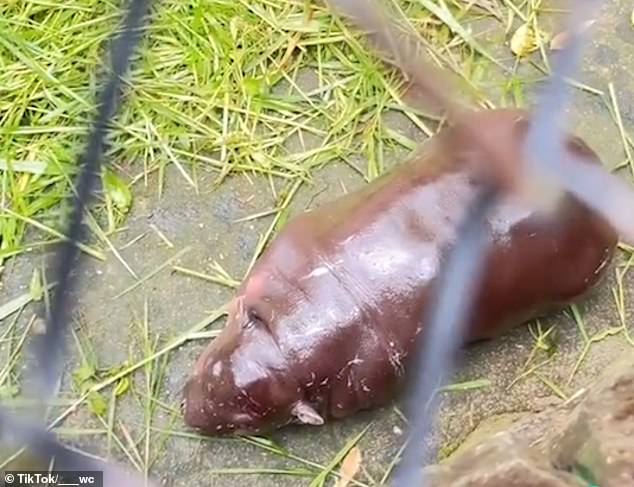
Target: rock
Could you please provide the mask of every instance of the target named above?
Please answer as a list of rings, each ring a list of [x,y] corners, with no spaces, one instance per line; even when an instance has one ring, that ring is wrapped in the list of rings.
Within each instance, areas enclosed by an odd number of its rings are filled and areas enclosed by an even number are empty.
[[[613,368],[574,410],[569,423],[551,442],[552,457],[556,465],[571,465],[580,467],[593,474],[597,484],[603,487],[617,487],[634,486],[634,361],[630,361],[621,366]]]
[[[607,370],[594,385],[563,405],[554,407],[510,421],[508,417],[496,423],[507,429],[495,431],[490,422],[480,426],[457,452],[440,465],[425,467],[430,486],[480,487],[587,487],[592,485],[604,487],[634,487],[634,358],[628,357]],[[482,438],[482,430],[486,437],[478,441],[472,438]]]
[[[449,465],[429,467],[427,471],[430,485],[434,487],[448,486],[457,487],[586,487],[585,483],[578,481],[571,473],[558,471],[552,468],[545,456],[538,454],[512,433],[503,432],[495,435],[487,441],[465,452]]]

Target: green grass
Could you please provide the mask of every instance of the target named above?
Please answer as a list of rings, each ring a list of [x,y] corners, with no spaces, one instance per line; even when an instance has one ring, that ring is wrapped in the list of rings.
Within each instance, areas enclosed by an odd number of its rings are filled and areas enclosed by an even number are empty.
[[[107,156],[112,169],[104,175],[105,191],[101,193],[89,221],[93,238],[81,250],[94,259],[117,258],[136,281],[118,295],[122,297],[166,269],[224,287],[236,288],[240,281],[215,262],[211,274],[175,264],[187,249],[178,249],[156,228],[152,228],[174,256],[142,276],[125,262],[110,239],[121,226],[139,190],[163,194],[168,166],[173,166],[191,192],[206,192],[198,176],[213,170],[217,186],[234,174],[268,178],[277,206],[242,219],[274,216],[249,263],[249,269],[275,232],[285,223],[293,197],[320,167],[342,160],[369,181],[386,171],[386,155],[397,149],[411,150],[436,128],[437,120],[403,102],[402,79],[367,49],[365,39],[316,3],[306,1],[240,0],[165,0],[157,3],[154,17],[131,77],[125,100],[115,122]],[[95,0],[6,0],[0,3],[0,277],[4,262],[62,239],[60,223],[68,210],[63,201],[71,192],[77,162],[93,113],[105,42],[118,24],[123,2]],[[161,386],[173,351],[188,341],[216,336],[206,328],[224,312],[220,309],[173,338],[152,336],[146,305],[133,324],[140,352],[116,369],[100,369],[91,341],[77,332],[73,339],[81,363],[74,375],[74,394],[59,400],[60,413],[50,423],[64,438],[97,437],[107,443],[107,452],[122,456],[136,469],[148,475],[172,437],[205,440],[178,428],[178,407],[163,402]],[[506,39],[521,22],[537,23],[543,10],[539,1],[479,1],[482,8],[465,6],[471,2],[415,0],[391,5],[428,44],[430,58],[456,75],[476,102],[485,106],[526,104],[528,86],[548,72],[547,56],[543,49],[527,60],[516,63],[506,46],[491,46],[471,26],[483,23]],[[535,345],[511,386],[530,377],[539,380],[563,399],[573,396],[568,387],[592,346],[610,335],[623,332],[629,341],[623,283],[628,267],[618,271],[614,295],[620,325],[588,336],[582,316],[573,311],[583,346],[566,384],[559,384],[544,371],[557,349],[550,329],[532,328]],[[290,464],[283,468],[248,466],[215,471],[227,475],[247,473],[292,476],[317,487],[340,477],[337,469],[347,453],[368,431],[342,441],[341,448],[326,464],[304,458],[265,438],[236,439]],[[0,319],[5,325],[0,344],[9,347],[8,362],[0,368],[0,397],[14,399],[19,389],[19,358],[31,325],[19,330],[16,324],[29,303],[48,299],[44,291],[55,283],[42,283],[25,294],[0,303]],[[613,86],[609,85],[609,101],[601,90],[576,83],[577,88],[602,96],[615,121],[615,130],[626,151],[624,166],[634,167],[630,153],[632,141],[625,128]],[[415,141],[388,126],[383,117],[388,111],[404,114],[420,131]],[[119,416],[120,402],[132,398],[143,422],[133,433]],[[438,392],[448,394],[495,386],[485,377],[449,385]],[[59,425],[78,409],[88,413],[94,427],[66,428]],[[350,485],[377,485],[375,479],[360,474]],[[380,484],[389,476],[400,451],[386,469]],[[529,79],[520,71],[524,65],[535,67]],[[155,423],[158,415],[169,417],[169,425]]]
[[[204,0],[187,2],[169,1],[159,2],[141,54],[131,75],[126,99],[116,121],[107,158],[115,169],[116,184],[107,185],[100,204],[109,217],[100,245],[122,220],[130,204],[116,205],[125,189],[147,184],[149,174],[159,175],[153,189],[160,194],[165,186],[165,168],[172,163],[193,191],[199,191],[197,174],[203,169],[216,169],[219,183],[230,173],[245,172],[288,180],[290,188],[296,180],[310,180],[313,169],[338,159],[360,154],[368,161],[363,174],[370,180],[383,172],[382,152],[393,146],[412,146],[415,141],[393,136],[381,123],[381,114],[393,108],[403,111],[429,134],[426,122],[403,104],[399,97],[400,79],[365,48],[365,40],[317,5],[305,2],[230,1]],[[76,0],[58,5],[45,1],[4,1],[0,7],[0,172],[1,178],[0,261],[26,251],[24,236],[28,229],[39,229],[38,238],[61,237],[55,231],[65,210],[59,203],[70,192],[69,179],[76,172],[75,163],[92,117],[105,41],[118,24],[122,2]],[[461,28],[458,20],[479,15],[452,8],[441,9],[449,28],[424,9],[425,2],[408,4],[405,13],[430,42],[436,57],[469,79],[468,71],[490,63],[466,45],[476,41]],[[320,139],[317,146],[289,149],[290,142],[310,136]],[[451,29],[459,31],[450,50],[442,44],[453,37]],[[314,74],[311,82],[301,81],[308,71]]]

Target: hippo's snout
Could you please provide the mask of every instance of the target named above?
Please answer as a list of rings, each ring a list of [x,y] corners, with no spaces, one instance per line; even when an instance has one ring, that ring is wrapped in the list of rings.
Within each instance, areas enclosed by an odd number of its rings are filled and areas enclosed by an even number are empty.
[[[204,397],[200,393],[196,394],[196,387],[199,381],[195,378],[192,378],[187,381],[183,392],[184,396],[181,402],[181,412],[183,415],[185,423],[192,428],[197,429],[204,429],[207,414],[206,414]]]
[[[192,428],[199,430],[206,430],[209,426],[209,414],[206,405],[206,399],[202,391],[201,382],[199,377],[194,376],[187,381],[183,392],[184,396],[181,402],[181,411],[183,415],[185,423]]]
[[[293,369],[287,362],[268,328],[260,321],[254,322],[237,308],[237,312],[231,315],[223,332],[211,343],[198,360],[194,372],[185,385],[182,407],[185,422],[191,427],[210,435],[221,435],[235,433],[261,433],[294,422],[317,424],[324,423],[320,415],[303,400],[303,390],[294,374]]]
[[[204,378],[200,376],[193,376],[188,381],[185,387],[183,400],[181,405],[185,423],[192,428],[208,434],[221,435],[242,432],[254,433],[259,430],[257,416],[244,411],[240,408],[236,397],[229,395],[223,395],[221,389],[218,395],[213,394],[213,384],[205,384]]]

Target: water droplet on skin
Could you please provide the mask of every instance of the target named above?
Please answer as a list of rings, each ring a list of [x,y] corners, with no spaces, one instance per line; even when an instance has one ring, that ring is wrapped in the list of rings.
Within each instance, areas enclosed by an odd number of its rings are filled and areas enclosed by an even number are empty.
[[[218,377],[216,376],[220,376],[222,369],[222,362],[217,362],[213,365],[212,370],[212,375]]]

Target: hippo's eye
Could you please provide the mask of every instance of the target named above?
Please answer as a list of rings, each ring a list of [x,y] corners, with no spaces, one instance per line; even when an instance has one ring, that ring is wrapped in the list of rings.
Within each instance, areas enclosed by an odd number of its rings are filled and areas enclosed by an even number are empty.
[[[251,328],[259,324],[262,325],[263,321],[255,309],[251,308],[250,307],[247,311],[247,320],[245,320],[243,327],[244,328],[246,329]]]

